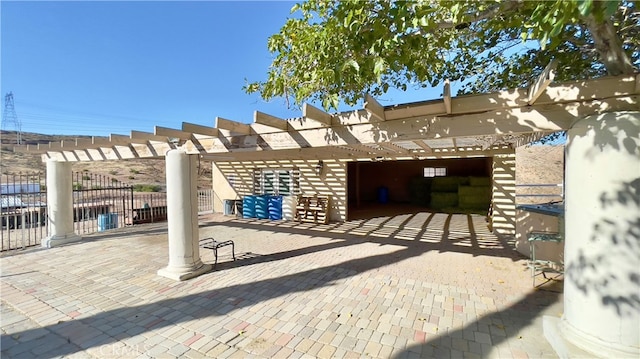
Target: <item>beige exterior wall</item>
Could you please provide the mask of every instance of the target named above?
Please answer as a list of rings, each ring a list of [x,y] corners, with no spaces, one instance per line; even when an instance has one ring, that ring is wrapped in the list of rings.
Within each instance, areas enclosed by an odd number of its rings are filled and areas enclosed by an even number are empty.
[[[218,162],[212,163],[212,182],[214,194],[214,212],[223,212],[225,199],[240,199],[244,196],[253,194],[254,169],[290,169],[297,168],[300,174],[299,181],[301,193],[307,195],[317,194],[330,196],[330,212],[329,217],[330,221],[345,221],[347,217],[347,180],[346,161],[323,160],[323,171],[319,177],[316,168],[318,160],[275,160],[273,161]]]
[[[216,162],[212,164],[212,180],[214,195],[214,212],[224,212],[224,199],[240,199],[244,196],[253,194],[253,177],[255,169],[287,169],[298,168],[300,175],[299,181],[301,194],[318,194],[330,196],[330,221],[345,221],[347,217],[347,162],[338,160],[324,160],[324,167],[322,175],[318,176],[316,172],[317,160],[274,160],[270,161]],[[515,153],[505,155],[495,155],[492,160],[493,192],[492,198],[493,202],[492,227],[495,233],[512,235],[516,234],[515,183]]]
[[[511,154],[501,155],[494,155],[492,167],[492,176],[493,190],[492,199],[493,209],[491,221],[494,234],[503,234],[514,235],[516,231],[516,204],[515,181],[516,168],[515,157],[515,152]]]
[[[532,231],[560,233],[559,225],[560,221],[558,216],[547,215],[518,209],[516,212],[516,250],[527,257],[531,256],[529,241],[527,239],[527,234]],[[560,242],[536,242],[536,259],[547,260],[557,263],[564,263],[564,243]]]

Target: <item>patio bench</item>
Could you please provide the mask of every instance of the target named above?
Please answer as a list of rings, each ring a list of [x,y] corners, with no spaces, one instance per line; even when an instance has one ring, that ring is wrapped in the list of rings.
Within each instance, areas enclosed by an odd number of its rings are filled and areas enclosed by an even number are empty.
[[[217,264],[218,256],[218,249],[227,246],[231,246],[233,260],[236,260],[235,256],[235,252],[234,243],[232,240],[221,241],[217,241],[211,237],[205,238],[200,241],[200,247],[207,249],[212,249],[214,253],[215,260],[214,265],[214,269]]]

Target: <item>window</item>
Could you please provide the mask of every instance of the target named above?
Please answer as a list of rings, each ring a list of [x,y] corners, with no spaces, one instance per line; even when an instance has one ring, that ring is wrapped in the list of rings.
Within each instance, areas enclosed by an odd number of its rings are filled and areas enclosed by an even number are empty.
[[[254,172],[254,193],[264,195],[281,195],[286,196],[299,193],[299,170],[295,169],[256,169]]]
[[[424,177],[446,176],[446,168],[442,167],[425,167],[424,170]]]

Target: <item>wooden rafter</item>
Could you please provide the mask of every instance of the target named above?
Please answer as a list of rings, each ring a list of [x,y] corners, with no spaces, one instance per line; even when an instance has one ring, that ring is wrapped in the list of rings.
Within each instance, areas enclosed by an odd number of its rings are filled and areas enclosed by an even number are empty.
[[[166,143],[168,142],[168,138],[165,136],[161,136],[146,132],[132,130],[130,136],[132,140],[141,140],[143,141],[138,141],[135,143],[143,143],[147,141],[163,142]]]
[[[374,98],[369,94],[367,93],[365,96],[364,109],[375,118],[380,121],[386,121],[385,111],[384,107]]]
[[[137,142],[128,136],[116,134],[110,134],[109,137],[109,144],[108,148],[114,145],[128,145]],[[103,146],[106,147],[108,146]]]
[[[482,145],[482,150],[486,150],[485,151],[489,149],[503,137],[500,135],[496,135],[494,136],[488,136],[488,138],[485,138]]]
[[[228,130],[233,133],[236,133],[244,135],[248,135],[252,134],[252,130],[250,125],[230,120],[219,117],[216,117],[215,128]]]
[[[183,123],[182,130],[158,128],[152,133],[132,132],[131,136],[113,135],[108,139],[95,138],[90,141],[86,140],[55,142],[38,146],[16,146],[16,151],[47,152],[47,157],[60,152],[62,160],[74,161],[108,159],[158,157],[164,155],[165,150],[172,147],[168,140],[169,134],[194,135],[184,146],[188,153],[218,155],[243,152],[246,158],[269,158],[275,155],[294,155],[300,150],[309,157],[308,151],[317,151],[316,155],[347,156],[352,153],[356,157],[398,155],[398,149],[380,145],[379,143],[412,141],[425,152],[450,153],[454,137],[495,138],[489,143],[478,142],[478,150],[497,150],[493,143],[514,143],[509,137],[498,141],[499,136],[525,136],[532,133],[545,133],[567,129],[575,120],[591,115],[615,111],[637,110],[640,76],[634,75],[547,85],[532,105],[528,105],[529,97],[527,90],[517,89],[496,93],[452,98],[450,115],[443,99],[384,108],[385,121],[381,121],[367,109],[332,115],[306,105],[304,112],[308,119],[286,121],[276,118],[274,122],[258,113],[256,124],[267,126],[275,130],[257,134],[253,126],[235,123],[244,127],[244,131],[229,134],[229,130]],[[430,143],[441,139],[449,140],[448,150]],[[466,141],[460,140],[456,145],[466,149]],[[342,151],[349,147],[353,151]]]
[[[381,143],[377,143],[377,145],[393,152],[403,154],[408,154],[412,153],[410,150],[403,147],[390,142],[379,142]]]
[[[352,144],[348,144],[349,147],[361,152],[362,152],[368,155],[373,155],[378,154],[382,151],[376,146],[369,145],[358,143],[354,143]]]
[[[555,76],[555,71],[557,67],[557,61],[558,60],[554,59],[547,65],[543,71],[529,89],[527,103],[532,106],[538,98],[545,90],[550,83],[554,80]]]
[[[359,147],[353,146],[335,146],[333,147],[338,148],[344,151],[352,153],[354,152],[358,152],[362,154],[367,154],[367,155],[371,153],[371,148],[363,145],[364,146]]]
[[[426,152],[429,153],[433,151],[432,148],[427,145],[424,141],[420,140],[414,140],[413,143],[414,143],[420,147]]]
[[[420,104],[398,105],[385,109],[385,116],[387,121],[406,118],[410,118],[428,115],[433,115],[446,114],[446,109],[442,100],[431,100]]]
[[[286,120],[257,111],[254,111],[254,123],[266,126],[283,131],[288,131],[290,127],[289,124]]]
[[[204,126],[185,122],[182,122],[182,131],[205,136],[215,137],[219,137],[219,131],[217,128]]]
[[[192,135],[192,133],[180,130],[169,128],[157,126],[155,126],[154,129],[154,135],[159,136],[167,138],[176,138],[186,140],[191,139]]]
[[[302,109],[303,117],[313,120],[320,123],[324,126],[330,127],[332,124],[332,118],[333,116],[305,102]]]

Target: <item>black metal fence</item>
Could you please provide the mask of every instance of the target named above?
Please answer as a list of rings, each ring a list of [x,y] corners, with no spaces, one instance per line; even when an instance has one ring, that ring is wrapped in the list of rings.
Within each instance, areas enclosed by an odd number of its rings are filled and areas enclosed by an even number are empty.
[[[47,219],[45,179],[42,173],[21,174],[0,174],[0,200],[1,206],[0,250],[23,248],[40,244],[42,238],[47,237]]]
[[[0,232],[0,251],[24,248],[39,245],[49,234],[47,215],[47,197],[45,176],[41,173],[0,174],[1,225]],[[73,212],[74,232],[80,235],[103,231],[124,226],[132,215],[134,207],[133,187],[110,177],[86,172],[77,172],[72,174],[73,186]]]
[[[74,228],[76,234],[82,235],[122,227],[127,223],[127,219],[131,217],[134,205],[133,187],[108,176],[83,172],[74,172],[73,177],[73,194]]]
[[[105,231],[126,226],[167,221],[167,202],[166,193],[156,192],[134,193],[134,187],[111,177],[84,171],[72,173],[73,191],[73,214],[74,232],[79,235]],[[19,249],[39,245],[48,235],[47,200],[45,175],[41,173],[0,174],[0,196],[1,204],[0,251]],[[198,213],[210,213],[213,209],[213,190],[198,190]]]

